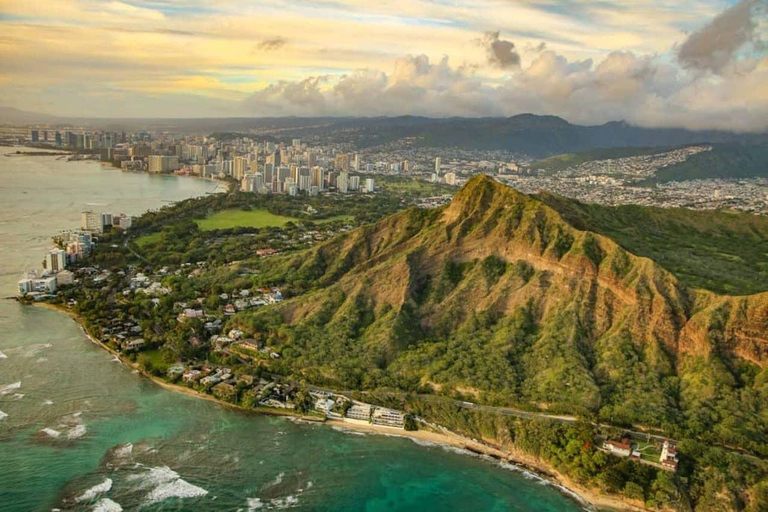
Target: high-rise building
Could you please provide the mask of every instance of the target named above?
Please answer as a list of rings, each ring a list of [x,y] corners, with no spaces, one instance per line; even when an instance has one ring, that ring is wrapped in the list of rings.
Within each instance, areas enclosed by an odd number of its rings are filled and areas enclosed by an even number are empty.
[[[358,171],[360,170],[360,157],[358,153],[354,153],[352,163],[353,170]]]
[[[349,176],[348,183],[348,187],[350,191],[358,191],[360,188],[360,177],[358,176]]]
[[[62,145],[62,137],[61,133],[57,131],[55,134],[55,143],[56,147],[61,147]]]
[[[347,172],[341,172],[337,179],[337,188],[339,192],[343,193],[347,193],[349,190],[349,176]]]
[[[318,191],[323,190],[325,181],[324,175],[325,171],[322,167],[317,166],[312,168],[312,186],[318,187]]]
[[[67,256],[66,251],[57,248],[50,251],[46,256],[46,268],[51,272],[55,273],[65,269],[67,264]]]
[[[103,229],[102,220],[102,216],[100,213],[90,210],[86,210],[81,212],[81,229],[85,231],[97,232],[101,232]]]
[[[367,178],[365,181],[365,192],[369,193],[373,193],[375,190],[374,178]]]
[[[234,160],[232,176],[238,180],[242,180],[248,172],[249,168],[249,158],[240,156],[242,157],[235,157]]]
[[[159,173],[166,172],[171,172],[179,169],[179,161],[178,156],[156,155],[150,155],[148,158],[148,168],[149,172]]]
[[[39,142],[39,134],[38,130],[32,130],[31,133],[31,142],[35,143]]]
[[[435,160],[435,165],[434,172],[439,175],[440,174],[441,166],[441,159],[440,157],[436,157]]]
[[[452,172],[448,173],[446,173],[444,177],[445,181],[446,184],[451,185],[455,185],[456,183],[456,174]]]
[[[335,162],[334,167],[337,171],[349,171],[349,155],[345,153],[338,153],[335,158]]]

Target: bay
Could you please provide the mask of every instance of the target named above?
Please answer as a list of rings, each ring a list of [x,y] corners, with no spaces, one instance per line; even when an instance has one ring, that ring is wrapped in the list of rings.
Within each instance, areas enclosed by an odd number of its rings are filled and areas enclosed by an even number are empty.
[[[111,355],[89,342],[77,325],[64,314],[2,300],[0,310],[0,511],[63,510],[132,510],[265,510],[291,508],[299,510],[521,510],[556,511],[578,510],[582,506],[530,474],[436,446],[422,446],[404,438],[343,433],[324,426],[241,412],[161,388],[115,360]],[[0,261],[0,296],[14,295],[21,271],[39,267],[53,233],[78,226],[82,208],[137,215],[166,203],[215,191],[218,184],[203,180],[122,172],[90,162],[68,162],[57,157],[4,157],[13,148],[0,148],[0,237],[3,257]]]

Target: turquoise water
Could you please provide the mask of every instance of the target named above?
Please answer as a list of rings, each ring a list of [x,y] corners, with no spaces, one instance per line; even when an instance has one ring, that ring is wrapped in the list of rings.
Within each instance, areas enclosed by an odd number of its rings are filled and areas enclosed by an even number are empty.
[[[0,474],[0,511],[17,511],[61,509],[141,510],[266,510],[290,508],[301,510],[525,510],[556,511],[580,509],[576,502],[529,475],[494,462],[434,446],[423,446],[403,438],[347,433],[323,426],[241,412],[163,389],[133,372],[87,340],[75,323],[65,315],[41,308],[23,307],[11,301],[0,301]],[[91,202],[98,208],[135,213],[174,200],[211,191],[216,185],[206,181],[121,173],[92,164],[62,162],[49,157],[13,159],[0,156],[1,181],[0,232],[5,256],[0,262],[0,295],[11,295],[20,270],[38,266],[51,234],[79,223],[79,211]]]

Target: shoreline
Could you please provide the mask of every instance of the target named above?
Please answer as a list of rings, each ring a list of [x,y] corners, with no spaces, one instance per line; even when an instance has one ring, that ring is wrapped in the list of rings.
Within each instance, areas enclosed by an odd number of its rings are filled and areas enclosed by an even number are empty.
[[[424,429],[408,431],[391,427],[332,419],[321,420],[313,416],[304,416],[288,410],[261,408],[255,409],[247,408],[221,400],[211,395],[180,385],[169,382],[159,377],[149,374],[140,368],[138,364],[129,360],[88,333],[84,326],[80,316],[66,307],[45,302],[35,302],[30,305],[63,313],[77,323],[83,333],[91,342],[117,358],[120,362],[154,383],[165,389],[208,401],[235,410],[246,413],[288,417],[311,423],[322,423],[342,432],[346,430],[370,434],[409,439],[417,444],[462,450],[468,455],[491,458],[501,464],[511,464],[519,471],[531,474],[557,489],[561,493],[582,505],[598,509],[642,511],[648,510],[620,497],[602,494],[580,486],[545,463],[529,455],[515,451],[508,451],[483,443],[474,441],[446,429],[441,432]]]

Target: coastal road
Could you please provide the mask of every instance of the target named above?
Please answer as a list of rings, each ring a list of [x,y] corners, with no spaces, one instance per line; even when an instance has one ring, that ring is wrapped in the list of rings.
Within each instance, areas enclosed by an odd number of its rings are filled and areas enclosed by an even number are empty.
[[[543,419],[568,423],[574,423],[578,421],[579,417],[568,415],[556,415],[504,407],[483,405],[440,396],[423,394],[417,394],[416,398],[427,400],[449,402],[463,409],[472,410],[478,410],[496,414],[499,414],[527,419]],[[662,442],[667,439],[674,441],[673,439],[665,436],[639,431],[632,430],[621,426],[617,426],[603,423],[598,423],[590,422],[595,427],[617,429],[631,438],[637,440]],[[315,391],[347,396],[355,391],[341,391],[313,386],[308,386],[311,390]]]

